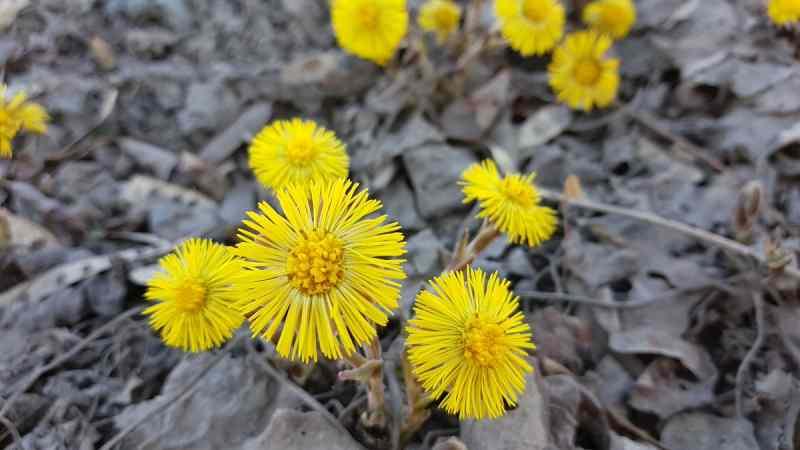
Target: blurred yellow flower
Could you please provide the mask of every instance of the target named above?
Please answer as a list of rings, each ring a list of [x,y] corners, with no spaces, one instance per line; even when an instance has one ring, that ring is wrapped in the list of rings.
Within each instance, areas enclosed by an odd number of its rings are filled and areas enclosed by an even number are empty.
[[[565,9],[558,0],[495,0],[495,12],[500,22],[502,35],[512,48],[524,56],[541,55],[550,51],[563,36],[565,20]]]
[[[464,271],[448,272],[430,281],[430,289],[419,292],[414,307],[414,318],[408,322],[406,346],[413,371],[423,387],[435,399],[443,397],[440,406],[451,414],[458,414],[459,419],[475,419],[496,418],[504,414],[506,405],[513,407],[525,386],[525,374],[534,370],[526,360],[527,352],[535,349],[530,328],[519,309],[518,300],[510,291],[508,281],[500,279],[496,273],[488,277],[482,270],[468,268]]]
[[[275,190],[293,183],[305,183],[311,181],[324,181],[342,178],[348,176],[349,159],[344,146],[334,133],[318,125],[312,121],[303,121],[299,119],[288,121],[283,120],[274,122],[260,131],[253,139],[249,148],[250,166],[258,179],[265,187]]]
[[[769,0],[767,11],[769,16],[774,23],[780,26],[789,25],[793,23],[800,22],[800,0]]]
[[[276,347],[279,355],[304,362],[317,360],[320,352],[326,357],[337,359],[354,352],[357,345],[368,343],[376,336],[376,325],[385,325],[389,314],[397,307],[400,286],[398,280],[405,278],[401,256],[406,252],[404,238],[397,223],[387,221],[386,216],[371,216],[381,208],[381,202],[368,197],[367,190],[357,192],[358,185],[344,179],[327,183],[308,183],[287,187],[276,192],[282,215],[265,202],[259,203],[259,212],[250,212],[238,234],[240,240],[235,253],[245,259],[246,274],[236,288],[242,309],[249,317],[252,332],[272,341],[282,324]]]
[[[39,104],[27,101],[27,95],[23,92],[18,92],[8,102],[6,98],[7,86],[0,83],[0,158],[12,158],[12,141],[20,131],[25,131],[38,134],[44,134],[47,130],[47,123],[49,117],[45,109]]]
[[[432,32],[436,34],[437,40],[440,44],[444,43],[450,35],[458,29],[462,12],[461,7],[451,0],[429,0],[421,7],[418,19],[418,23],[421,28],[428,32]]]
[[[587,5],[583,10],[582,15],[582,20],[592,29],[600,33],[609,35],[612,39],[622,39],[627,35],[634,24],[636,19],[636,9],[632,0],[595,0]]]
[[[525,243],[534,248],[549,239],[555,231],[557,223],[555,211],[548,207],[540,205],[540,195],[533,183],[535,176],[534,172],[528,175],[512,174],[502,177],[493,161],[488,160],[472,165],[465,170],[459,183],[465,195],[464,204],[477,200],[480,206],[478,217],[487,218],[497,229],[506,234],[512,243]]]
[[[243,315],[234,307],[235,301],[231,288],[237,276],[242,275],[242,266],[227,247],[204,239],[190,239],[179,246],[174,252],[162,258],[159,263],[162,271],[156,274],[148,283],[145,298],[158,303],[146,309],[143,313],[150,316],[149,321],[151,327],[160,333],[162,339],[167,345],[192,352],[204,351],[219,346],[232,337],[233,333],[244,321]]]
[[[611,104],[616,98],[620,80],[618,72],[619,60],[605,56],[612,43],[611,38],[593,31],[582,31],[570,34],[560,46],[555,50],[552,61],[549,66],[549,83],[556,93],[559,100],[573,108],[589,111],[596,107],[605,107]]]
[[[340,46],[346,51],[360,57],[374,62],[380,65],[385,65],[394,55],[407,31],[409,18],[405,0],[332,0],[331,13],[334,33]]]

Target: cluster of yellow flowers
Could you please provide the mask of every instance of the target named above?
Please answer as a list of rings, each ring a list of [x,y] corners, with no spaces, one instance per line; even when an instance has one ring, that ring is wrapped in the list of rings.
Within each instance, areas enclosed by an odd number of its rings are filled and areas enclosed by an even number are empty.
[[[160,261],[161,271],[150,280],[145,298],[156,303],[145,310],[151,324],[167,345],[193,352],[210,350],[226,342],[246,320],[253,334],[274,343],[280,356],[304,362],[345,358],[372,342],[398,305],[404,264],[405,240],[399,225],[379,213],[383,205],[346,177],[349,169],[345,146],[329,131],[308,120],[277,121],[266,127],[250,142],[250,165],[261,183],[275,194],[277,208],[264,201],[242,223],[235,248],[202,239],[189,239]],[[509,289],[509,282],[469,266],[463,270],[447,272],[430,282],[429,289],[418,294],[414,309],[416,317],[407,324],[407,349],[414,372],[432,398],[443,398],[441,407],[464,418],[500,417],[508,405],[513,405],[525,385],[524,374],[533,369],[525,359],[527,351],[534,349],[530,329],[519,310],[518,300]],[[535,246],[551,237],[556,228],[555,211],[542,205],[531,175],[501,175],[490,160],[468,168],[461,179],[466,202],[477,200],[482,208],[479,214],[513,241]]]
[[[12,141],[21,131],[25,131],[38,134],[46,133],[47,127],[48,115],[44,108],[38,104],[27,100],[27,95],[23,92],[16,93],[10,100],[6,100],[7,85],[0,83],[0,158],[12,158]]]

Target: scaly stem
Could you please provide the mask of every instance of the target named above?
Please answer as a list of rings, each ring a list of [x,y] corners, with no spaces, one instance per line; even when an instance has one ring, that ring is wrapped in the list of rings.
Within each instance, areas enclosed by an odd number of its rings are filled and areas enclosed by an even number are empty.
[[[475,261],[482,251],[486,249],[501,233],[488,221],[484,221],[476,236],[467,244],[467,237],[466,233],[459,241],[453,253],[452,259],[444,271],[458,271]]]
[[[384,428],[386,424],[385,401],[385,390],[383,380],[383,363],[380,342],[377,335],[365,349],[366,357],[356,353],[343,357],[354,369],[341,371],[339,375],[339,379],[363,382],[367,388],[367,410],[361,417],[363,425],[372,428]]]
[[[402,358],[402,365],[406,394],[407,413],[402,424],[400,432],[400,439],[401,445],[409,440],[419,429],[430,416],[430,412],[428,408],[432,400],[425,392],[414,375],[406,352],[404,350]]]

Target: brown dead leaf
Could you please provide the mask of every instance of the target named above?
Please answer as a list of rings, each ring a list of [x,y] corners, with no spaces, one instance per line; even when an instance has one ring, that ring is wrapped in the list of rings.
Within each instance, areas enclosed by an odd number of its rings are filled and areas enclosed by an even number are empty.
[[[93,36],[89,41],[89,47],[93,57],[100,68],[107,71],[113,69],[116,65],[116,59],[114,51],[110,44],[99,36]]]
[[[24,247],[28,247],[36,245],[42,245],[52,247],[59,247],[61,246],[57,239],[50,231],[39,225],[29,220],[14,214],[4,208],[0,208],[0,249],[6,245],[12,245]]]
[[[584,198],[585,194],[581,186],[580,179],[575,175],[569,175],[566,179],[564,185],[564,194],[568,200],[578,200]]]

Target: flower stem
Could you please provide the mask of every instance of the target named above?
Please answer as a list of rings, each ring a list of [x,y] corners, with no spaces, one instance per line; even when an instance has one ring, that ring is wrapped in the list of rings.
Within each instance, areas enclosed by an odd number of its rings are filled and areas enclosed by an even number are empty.
[[[467,233],[463,236],[456,246],[454,250],[452,258],[444,272],[461,270],[473,262],[480,254],[484,250],[501,234],[489,221],[484,221],[481,227],[475,237],[467,243]]]
[[[363,425],[370,428],[384,428],[386,424],[385,399],[385,389],[383,381],[383,363],[380,342],[377,335],[365,349],[366,357],[356,353],[343,357],[354,369],[341,371],[339,375],[339,379],[358,381],[364,383],[367,389],[367,410],[361,417]]]

